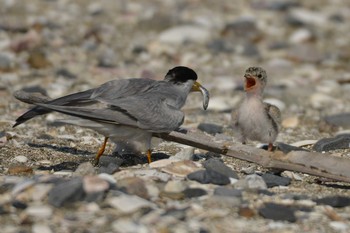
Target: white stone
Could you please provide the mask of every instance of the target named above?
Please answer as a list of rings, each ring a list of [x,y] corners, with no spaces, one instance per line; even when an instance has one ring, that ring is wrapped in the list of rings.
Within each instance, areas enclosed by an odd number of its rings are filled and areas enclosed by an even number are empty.
[[[129,219],[119,219],[113,222],[112,225],[113,231],[119,233],[136,233],[134,232],[141,233],[148,233],[150,232],[146,226],[138,223],[135,223],[131,218]]]
[[[312,34],[309,29],[304,28],[303,28],[296,30],[289,38],[289,42],[294,43],[299,43],[307,41],[311,39],[312,38]]]
[[[310,145],[312,145],[316,143],[318,141],[316,140],[301,140],[303,141],[299,141],[297,142],[291,143],[292,146],[299,147]]]
[[[28,215],[33,217],[42,218],[46,219],[51,217],[53,213],[53,209],[49,206],[43,205],[37,205],[33,206],[29,206],[25,211]]]
[[[144,199],[134,195],[123,195],[116,197],[112,197],[107,201],[113,208],[117,209],[123,213],[126,214],[130,214],[135,212],[142,208],[148,207],[155,208],[154,204]]]
[[[179,193],[185,190],[186,187],[185,186],[183,182],[178,180],[172,180],[168,182],[167,183],[164,188],[164,191],[170,193]]]
[[[176,160],[174,162],[174,159],[163,159],[159,160],[152,162],[149,164],[150,168],[161,168],[169,165],[170,164],[175,162]]]
[[[32,227],[32,233],[51,233],[53,232],[49,226],[45,224],[39,223],[35,223]]]
[[[171,28],[168,29],[162,32],[159,36],[159,40],[160,42],[178,45],[188,41],[191,42],[199,43],[203,43],[207,42],[210,38],[211,37],[210,32],[209,30],[205,28],[200,26],[186,25],[181,25],[183,26],[178,26]]]
[[[293,117],[289,117],[282,120],[282,126],[285,128],[296,128],[299,124],[299,118],[296,116],[291,116]]]
[[[29,159],[25,156],[22,155],[14,157],[14,160],[21,163],[26,163],[28,160]]]
[[[333,221],[329,223],[330,227],[337,231],[338,232],[348,232],[347,230],[349,229],[349,225],[347,223],[338,221]]]
[[[194,155],[194,147],[188,146],[182,146],[181,150],[177,153],[176,152],[175,156],[170,157],[171,160],[191,160],[192,158],[193,153]]]

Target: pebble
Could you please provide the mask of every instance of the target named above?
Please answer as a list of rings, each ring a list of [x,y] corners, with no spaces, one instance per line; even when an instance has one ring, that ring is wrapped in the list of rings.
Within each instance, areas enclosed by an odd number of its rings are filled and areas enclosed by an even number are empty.
[[[11,53],[7,52],[0,52],[0,71],[8,71],[12,70],[15,66],[15,55]]]
[[[49,226],[45,224],[39,223],[35,223],[37,224],[33,224],[32,227],[32,233],[51,233],[53,232]]]
[[[174,155],[175,156],[170,157],[171,160],[178,160],[176,161],[183,160],[191,160],[193,156],[194,152],[194,147],[188,146],[183,146],[179,152]]]
[[[309,30],[305,28],[300,28],[293,32],[289,38],[289,42],[292,43],[301,43],[306,42],[311,40],[313,36],[310,30]]]
[[[311,145],[315,144],[317,141],[318,140],[300,140],[302,141],[295,142],[290,144],[291,146],[300,147]]]
[[[48,202],[52,205],[56,207],[60,207],[66,204],[72,203],[81,200],[83,200],[84,194],[82,179],[80,178],[73,178],[73,179],[63,182],[55,186],[49,193],[48,198]]]
[[[324,55],[318,50],[318,48],[310,44],[295,44],[288,49],[288,57],[292,60],[298,62],[316,63],[320,62],[324,59]]]
[[[296,222],[296,217],[293,210],[287,206],[273,203],[266,203],[262,206],[264,207],[259,208],[258,211],[261,216],[265,218],[280,221]]]
[[[53,215],[53,211],[52,207],[45,205],[32,205],[34,206],[29,206],[25,211],[26,214],[32,217],[34,217],[42,219],[49,219]]]
[[[207,170],[201,170],[188,174],[187,178],[191,180],[194,180],[198,182],[203,184],[207,184],[212,183],[210,184],[225,185],[230,184],[230,180],[229,177],[224,175],[220,173],[210,169],[205,169]]]
[[[185,189],[184,192],[183,192],[186,198],[193,198],[202,196],[207,195],[207,191],[203,189],[199,188],[187,188],[189,189]]]
[[[250,189],[254,190],[267,189],[267,185],[262,177],[258,175],[254,174],[250,175],[248,175],[243,179],[241,179],[235,184],[235,188]]]
[[[96,174],[96,172],[94,167],[90,162],[86,162],[81,164],[80,164],[74,172],[73,175],[75,176],[79,176],[92,175]]]
[[[288,186],[290,184],[291,180],[291,179],[287,177],[283,177],[268,173],[266,173],[262,175],[262,177],[264,180],[268,188],[274,187],[277,186]]]
[[[336,208],[340,208],[348,206],[350,206],[350,197],[344,196],[329,196],[324,198],[314,199],[314,200],[318,205],[322,204],[324,205],[328,205]]]
[[[285,128],[294,128],[298,127],[299,123],[299,118],[294,116],[295,117],[291,117],[285,118],[283,119],[281,125]]]
[[[194,162],[189,160],[182,160],[184,161],[180,161],[172,163],[165,167],[161,169],[164,172],[180,177],[185,177],[189,174],[200,169],[200,166]]]
[[[18,156],[14,157],[14,160],[20,163],[24,163],[28,162],[28,158],[25,156]]]
[[[165,167],[171,164],[172,163],[173,163],[177,160],[171,159],[160,159],[162,160],[158,160],[150,163],[149,166],[151,168],[160,168]]]
[[[349,224],[345,223],[346,222],[337,221],[333,221],[329,223],[329,226],[334,230],[337,232],[344,232],[344,233],[348,231],[349,227]]]
[[[145,226],[141,224],[135,222],[128,219],[118,219],[112,223],[112,228],[114,232],[119,233],[136,233],[134,232],[141,233],[148,233],[150,232],[148,228]]]
[[[173,193],[180,193],[184,191],[186,187],[184,183],[181,181],[176,180],[172,180],[167,182],[164,188],[164,192]]]
[[[321,139],[314,144],[313,149],[314,150],[318,152],[335,150],[338,149],[349,149],[350,147],[350,134],[342,134],[344,135],[339,135],[333,138],[325,138]]]
[[[120,188],[122,188],[127,192],[125,193],[136,195],[143,198],[148,199],[149,197],[148,191],[145,185],[145,181],[142,179],[138,177],[128,177],[123,179],[122,179],[117,182],[117,186]]]
[[[112,207],[120,211],[124,214],[130,214],[135,212],[142,208],[154,208],[155,206],[154,204],[144,199],[134,195],[121,195],[117,197],[112,197],[107,200],[107,203]]]
[[[212,158],[207,160],[203,163],[203,165],[206,169],[210,169],[223,175],[227,177],[230,177],[235,179],[239,179],[239,178],[236,172],[226,165],[220,160],[216,158]]]
[[[209,30],[203,27],[194,25],[195,26],[189,25],[183,25],[179,26],[176,26],[172,28],[170,28],[160,33],[158,40],[163,43],[166,43],[176,45],[180,45],[186,42],[190,42],[197,43],[201,44],[207,42],[211,38],[211,34]]]
[[[216,134],[220,134],[223,133],[223,126],[211,123],[200,123],[197,128],[202,131],[215,136]]]
[[[224,187],[216,187],[214,191],[214,195],[219,196],[236,197],[242,197],[242,191],[237,189],[235,189]]]
[[[8,172],[8,174],[13,175],[28,175],[33,174],[33,169],[30,167],[23,165],[16,165],[9,167]]]
[[[104,192],[109,189],[110,185],[109,182],[97,176],[85,176],[83,179],[83,188],[86,194],[87,193]]]
[[[329,124],[336,125],[334,126],[339,126],[345,128],[350,128],[350,113],[338,113],[340,114],[329,115],[323,118]]]

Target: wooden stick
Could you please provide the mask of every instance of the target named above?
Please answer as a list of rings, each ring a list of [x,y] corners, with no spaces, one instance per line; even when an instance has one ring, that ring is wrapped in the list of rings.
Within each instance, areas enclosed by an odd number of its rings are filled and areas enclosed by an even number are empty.
[[[335,157],[330,154],[325,154],[313,152],[299,151],[293,151],[287,154],[283,154],[281,151],[269,152],[262,149],[244,145],[239,143],[223,143],[214,142],[212,138],[209,136],[199,132],[179,132],[175,131],[168,134],[156,135],[164,140],[173,141],[179,143],[184,144],[220,154],[242,160],[258,164],[266,168],[281,169],[304,173],[316,176],[328,178],[338,181],[349,182],[350,184],[350,159],[339,157]]]

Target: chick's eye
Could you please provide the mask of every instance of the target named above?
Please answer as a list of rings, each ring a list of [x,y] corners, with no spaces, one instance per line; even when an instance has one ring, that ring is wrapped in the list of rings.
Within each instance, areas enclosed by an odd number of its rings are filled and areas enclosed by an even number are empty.
[[[263,75],[259,74],[256,76],[260,79],[263,77],[261,76]]]

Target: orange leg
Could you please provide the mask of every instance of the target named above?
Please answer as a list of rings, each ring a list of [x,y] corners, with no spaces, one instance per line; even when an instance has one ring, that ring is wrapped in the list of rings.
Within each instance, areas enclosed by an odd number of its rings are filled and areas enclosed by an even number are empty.
[[[274,144],[270,143],[268,145],[268,151],[272,151],[273,149],[273,145]]]
[[[152,162],[151,157],[151,151],[149,148],[147,151],[147,155],[148,163],[151,163]]]
[[[105,150],[107,142],[109,138],[107,137],[105,137],[104,142],[100,148],[99,149],[95,158],[95,165],[98,165],[100,157],[101,157]]]

